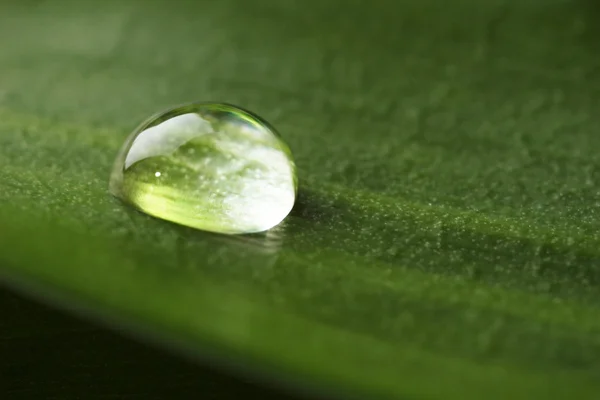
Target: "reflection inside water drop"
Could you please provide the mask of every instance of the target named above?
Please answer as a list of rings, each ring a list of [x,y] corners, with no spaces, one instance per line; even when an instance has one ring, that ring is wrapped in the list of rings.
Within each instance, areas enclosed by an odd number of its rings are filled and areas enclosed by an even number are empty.
[[[248,233],[265,231],[279,224],[291,212],[296,196],[296,183],[295,166],[289,149],[274,130],[257,116],[233,106],[222,104],[194,104],[171,110],[152,118],[134,131],[123,147],[115,163],[111,177],[110,190],[116,196],[151,215],[194,228],[221,233]]]

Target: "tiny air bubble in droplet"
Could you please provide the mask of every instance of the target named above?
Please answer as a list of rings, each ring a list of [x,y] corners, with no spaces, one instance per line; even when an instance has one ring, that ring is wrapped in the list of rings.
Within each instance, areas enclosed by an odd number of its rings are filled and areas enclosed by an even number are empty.
[[[290,212],[295,202],[297,183],[295,166],[290,150],[273,128],[258,116],[232,105],[215,103],[196,103],[172,109],[150,118],[135,130],[125,142],[115,162],[110,180],[110,193],[150,215],[194,228],[220,233],[239,234],[265,231],[279,224]]]

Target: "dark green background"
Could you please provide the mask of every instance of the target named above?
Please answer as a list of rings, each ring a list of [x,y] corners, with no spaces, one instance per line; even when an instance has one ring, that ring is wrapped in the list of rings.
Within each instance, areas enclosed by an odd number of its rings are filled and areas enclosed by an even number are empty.
[[[2,359],[0,366],[0,392],[5,399],[95,399],[118,398],[151,400],[199,398],[213,400],[233,399],[245,397],[267,399],[296,399],[281,392],[259,386],[253,378],[244,376],[231,377],[216,369],[196,364],[124,338],[121,332],[113,333],[88,322],[76,319],[35,303],[11,292],[5,290],[0,292],[3,319],[0,323],[0,352]]]
[[[597,398],[600,392],[600,218],[600,133],[600,100],[599,6],[591,1],[562,0],[248,1],[6,2],[0,17],[0,264],[6,282],[69,309],[88,315],[191,355],[275,382],[367,398]],[[107,194],[107,180],[113,157],[130,130],[151,113],[187,101],[225,101],[243,106],[270,121],[288,141],[299,167],[299,194],[296,207],[284,224],[265,235],[226,237],[190,230],[132,212]]]

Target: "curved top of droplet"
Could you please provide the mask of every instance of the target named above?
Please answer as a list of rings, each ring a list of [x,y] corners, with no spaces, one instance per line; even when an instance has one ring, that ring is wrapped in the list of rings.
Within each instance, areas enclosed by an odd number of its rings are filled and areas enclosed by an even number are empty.
[[[125,160],[125,168],[129,168],[133,164],[146,158],[172,153],[187,142],[196,137],[206,134],[214,133],[211,124],[196,113],[186,113],[164,121],[154,126],[148,128],[142,131],[135,137],[127,154]]]
[[[228,104],[216,103],[198,103],[175,108],[150,118],[134,131],[124,145],[113,169],[110,186],[111,193],[153,216],[201,229],[224,233],[247,233],[267,230],[281,222],[293,207],[297,186],[294,163],[289,148],[270,125],[250,112]]]

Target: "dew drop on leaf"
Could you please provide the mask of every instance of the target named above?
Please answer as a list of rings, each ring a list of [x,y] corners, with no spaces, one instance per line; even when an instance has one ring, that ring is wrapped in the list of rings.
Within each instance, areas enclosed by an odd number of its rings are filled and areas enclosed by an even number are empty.
[[[115,162],[110,179],[110,192],[125,202],[152,216],[194,228],[220,233],[237,234],[265,231],[279,224],[290,212],[295,202],[297,181],[294,161],[289,148],[274,129],[258,116],[232,105],[215,103],[198,103],[175,108],[154,116],[137,128],[125,142]]]

